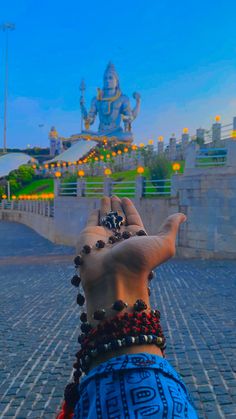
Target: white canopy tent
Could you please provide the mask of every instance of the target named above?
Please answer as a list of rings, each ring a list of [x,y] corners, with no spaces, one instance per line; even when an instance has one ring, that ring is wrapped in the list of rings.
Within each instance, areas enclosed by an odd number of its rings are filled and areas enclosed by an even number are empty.
[[[98,144],[94,141],[90,140],[80,140],[74,144],[68,149],[62,153],[58,155],[53,159],[49,161],[47,161],[47,163],[60,162],[60,161],[64,162],[68,162],[77,161],[81,159],[85,155],[93,148]]]
[[[21,165],[26,164],[32,161],[32,157],[24,153],[7,153],[7,154],[0,156],[0,178],[3,177],[7,176],[11,171],[18,169]]]

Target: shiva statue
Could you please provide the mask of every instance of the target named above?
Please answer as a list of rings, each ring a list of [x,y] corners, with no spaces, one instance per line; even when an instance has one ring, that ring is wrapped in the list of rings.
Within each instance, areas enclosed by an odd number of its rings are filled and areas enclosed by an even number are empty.
[[[98,95],[92,99],[89,113],[86,108],[83,93],[85,86],[81,87],[82,94],[80,99],[81,113],[85,126],[85,127],[79,137],[82,138],[94,140],[99,142],[118,143],[131,143],[133,140],[133,135],[131,129],[131,124],[139,113],[141,100],[139,92],[132,95],[136,102],[135,108],[131,110],[129,98],[123,94],[120,88],[118,75],[113,64],[109,62],[104,74],[103,85],[103,89],[98,89]],[[99,124],[98,131],[94,132],[90,130],[90,127],[95,121],[97,114],[99,118]],[[120,125],[123,120],[123,127]]]

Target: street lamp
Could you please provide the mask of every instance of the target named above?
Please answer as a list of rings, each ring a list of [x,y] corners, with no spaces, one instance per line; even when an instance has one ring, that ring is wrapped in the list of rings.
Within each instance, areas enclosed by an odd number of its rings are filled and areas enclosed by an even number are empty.
[[[7,22],[9,23],[4,23],[0,25],[0,29],[5,32],[6,32],[6,41],[5,60],[5,80],[4,99],[4,124],[3,143],[3,152],[6,152],[7,148],[6,140],[7,140],[6,136],[7,130],[7,109],[8,89],[8,31],[10,30],[14,30],[15,28],[15,24],[11,23]]]

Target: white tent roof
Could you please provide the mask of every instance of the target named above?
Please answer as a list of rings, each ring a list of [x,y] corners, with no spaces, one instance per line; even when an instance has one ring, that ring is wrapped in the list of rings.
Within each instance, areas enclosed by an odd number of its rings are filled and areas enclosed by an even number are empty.
[[[98,144],[94,141],[90,140],[80,140],[74,144],[68,149],[62,153],[58,155],[53,159],[49,161],[47,161],[47,163],[51,163],[55,162],[60,161],[68,162],[77,161],[83,157],[85,155],[93,148]]]
[[[6,176],[12,171],[18,169],[21,165],[26,164],[32,160],[32,157],[24,153],[7,153],[7,154],[0,156],[0,178]]]

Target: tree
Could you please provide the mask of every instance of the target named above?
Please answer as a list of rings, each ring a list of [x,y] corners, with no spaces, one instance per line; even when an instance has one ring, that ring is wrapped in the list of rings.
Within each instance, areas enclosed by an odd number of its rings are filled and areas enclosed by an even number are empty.
[[[150,170],[151,180],[156,181],[152,184],[157,188],[157,192],[163,192],[165,184],[166,183],[161,180],[168,179],[169,175],[169,161],[163,156],[158,156],[153,158],[152,158],[149,164]]]
[[[34,170],[31,166],[25,165],[23,165],[19,167],[18,171],[18,175],[17,177],[18,181],[24,185],[31,182],[33,180],[34,176]]]

